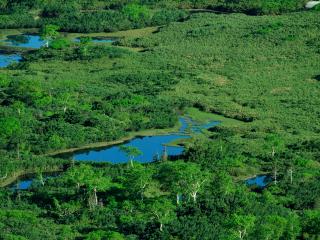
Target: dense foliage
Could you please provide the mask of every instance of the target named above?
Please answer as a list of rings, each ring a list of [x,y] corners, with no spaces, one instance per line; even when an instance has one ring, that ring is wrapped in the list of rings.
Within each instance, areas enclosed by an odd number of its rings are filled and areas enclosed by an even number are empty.
[[[114,166],[103,164],[93,166],[83,164],[72,167],[61,176],[44,180],[39,174],[29,191],[11,191],[1,190],[0,201],[1,235],[3,239],[101,239],[258,239],[296,239],[303,236],[304,239],[316,239],[319,233],[319,201],[320,189],[319,168],[307,166],[295,170],[293,181],[283,176],[277,185],[273,185],[262,191],[252,192],[241,182],[233,182],[228,154],[220,152],[218,143],[200,141],[188,151],[185,160],[161,162],[145,165],[138,164]],[[207,170],[202,161],[208,161],[213,166]]]
[[[11,0],[3,0],[0,6],[2,14],[0,14],[0,28],[39,27],[48,24],[55,24],[60,26],[63,31],[78,32],[90,32],[113,31],[150,26],[166,24],[173,21],[182,20],[187,17],[187,12],[179,9],[210,9],[215,11],[230,12],[243,12],[251,15],[274,14],[302,10],[306,2],[306,0],[223,0],[212,0],[208,1],[198,0],[192,0],[150,1],[141,0],[139,1],[123,1],[119,0],[113,1],[83,0],[77,0],[67,1],[63,0],[47,1],[41,1],[35,0],[31,1]]]
[[[143,1],[135,3],[124,1],[70,1],[64,5],[53,1],[43,6],[44,1],[7,1],[0,6],[5,14],[0,16],[2,27],[17,27],[24,23],[23,16],[33,16],[29,26],[41,26],[42,38],[47,41],[47,47],[26,52],[23,61],[0,70],[0,182],[3,186],[24,173],[35,173],[35,179],[30,189],[25,191],[8,188],[0,188],[0,239],[191,239],[318,239],[320,235],[320,156],[319,89],[320,63],[319,58],[320,20],[318,11],[293,13],[276,16],[249,16],[242,14],[217,15],[210,13],[195,14],[181,22],[172,22],[185,17],[184,12],[171,7],[192,8],[208,8],[257,14],[278,13],[300,9],[304,2],[296,1]],[[177,123],[178,115],[184,113],[195,115],[210,114],[222,120],[222,124],[194,137],[186,143],[185,153],[179,157],[144,165],[134,162],[132,156],[140,154],[137,149],[121,147],[128,156],[130,164],[116,165],[92,163],[79,164],[72,161],[49,157],[44,154],[98,142],[109,142],[127,136],[128,132],[172,127]],[[148,36],[122,38],[115,44],[94,44],[89,37],[81,37],[78,42],[72,42],[56,30],[80,31],[110,31],[169,23]],[[247,188],[243,178],[265,172],[273,181],[264,189],[257,187]],[[58,176],[45,178],[44,172],[62,171]],[[30,13],[18,14],[21,8],[30,9]]]

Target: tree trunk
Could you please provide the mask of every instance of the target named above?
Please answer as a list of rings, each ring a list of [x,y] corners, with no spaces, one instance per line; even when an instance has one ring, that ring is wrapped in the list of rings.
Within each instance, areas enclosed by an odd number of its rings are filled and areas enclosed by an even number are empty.
[[[246,229],[242,230],[243,231],[239,230],[239,238],[240,240],[244,239],[244,238],[246,234]]]
[[[95,187],[94,189],[94,205],[97,206],[98,204],[97,191]]]
[[[293,184],[293,172],[292,168],[289,169],[290,179],[290,183]]]
[[[134,166],[133,159],[131,157],[130,159],[130,164],[133,169]]]
[[[274,173],[274,184],[277,185],[277,169],[275,166]]]
[[[162,156],[162,160],[165,161],[168,159],[167,147],[165,146],[164,145],[163,155]]]
[[[41,175],[40,173],[39,180],[42,186],[44,186],[45,185],[43,177],[42,173]]]
[[[7,171],[6,174],[2,177],[0,179],[3,180],[1,179],[6,179],[8,174],[7,175]]]
[[[17,159],[20,159],[20,145],[18,142],[17,147]]]
[[[178,192],[176,195],[176,202],[178,206],[180,203],[180,196]]]
[[[164,224],[160,223],[160,228],[159,229],[162,233],[163,229],[163,225]]]
[[[191,195],[193,199],[193,202],[196,203],[197,201],[197,192],[193,192]]]
[[[73,168],[75,165],[75,161],[73,157],[71,160],[71,167]]]
[[[273,145],[272,150],[272,158],[274,158],[275,154],[275,147]]]

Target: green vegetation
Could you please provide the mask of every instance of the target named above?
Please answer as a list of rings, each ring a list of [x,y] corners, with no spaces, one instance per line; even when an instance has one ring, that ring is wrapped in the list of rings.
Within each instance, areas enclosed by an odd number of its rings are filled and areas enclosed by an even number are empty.
[[[242,12],[252,15],[275,14],[303,10],[306,0],[215,0],[206,1],[200,0],[171,0],[147,1],[143,0],[133,1],[114,1],[92,0],[73,0],[69,1],[61,0],[56,0],[52,1],[46,0],[41,1],[39,0],[3,0],[0,6],[1,13],[0,18],[0,28],[25,28],[42,27],[48,24],[58,25],[63,31],[76,32],[100,32],[104,31],[111,32],[115,31],[148,26],[163,25],[173,21],[182,20],[187,17],[187,10],[192,9],[205,9],[226,12]]]
[[[319,11],[284,13],[301,9],[305,1],[134,1],[103,1],[93,0],[71,1],[8,1],[1,2],[0,27],[40,27],[41,36],[48,41],[47,47],[23,52],[23,60],[0,70],[0,185],[5,186],[20,175],[34,173],[38,175],[27,191],[0,188],[0,239],[223,239],[279,239],[318,239],[320,235],[320,161],[319,85],[320,67],[319,54],[320,24]],[[127,154],[129,164],[115,165],[91,162],[82,163],[51,157],[50,153],[115,144],[138,135],[169,133],[178,130],[178,115],[185,115],[200,123],[220,121],[222,123],[179,143],[185,144],[185,153],[177,157],[164,156],[161,160],[148,164],[134,163],[135,157],[143,154],[138,148],[121,146],[120,150]],[[245,178],[263,173],[272,178],[267,188],[249,187],[244,184]],[[186,17],[185,10],[191,8],[203,8],[251,14],[278,14],[282,15],[249,16],[241,13],[229,14],[197,13]],[[113,44],[92,44],[92,38],[96,36],[121,37]],[[62,171],[58,177],[44,178],[42,172]],[[7,30],[0,33],[1,39],[20,30]],[[78,32],[65,36],[57,30]],[[156,25],[165,25],[158,28],[132,29]],[[123,32],[108,33],[95,31],[113,31],[131,29]],[[69,41],[79,36],[80,42]],[[21,14],[21,8],[30,10]]]

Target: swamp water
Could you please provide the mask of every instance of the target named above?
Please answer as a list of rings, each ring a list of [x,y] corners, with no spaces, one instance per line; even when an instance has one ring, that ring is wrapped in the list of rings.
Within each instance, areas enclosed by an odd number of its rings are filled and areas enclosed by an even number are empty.
[[[164,150],[168,156],[177,156],[182,154],[184,150],[184,146],[170,146],[170,143],[178,140],[191,138],[190,133],[200,133],[202,129],[208,129],[220,123],[216,121],[201,125],[189,118],[181,117],[179,119],[181,127],[177,133],[162,135],[136,137],[124,143],[110,146],[98,149],[90,149],[73,153],[60,155],[62,157],[69,158],[80,161],[109,162],[115,164],[124,163],[128,162],[128,158],[120,149],[120,145],[129,146],[137,148],[141,151],[141,155],[137,157],[133,160],[142,163],[146,163],[160,160]],[[20,190],[29,189],[35,179],[34,175],[29,177],[23,178],[9,186],[13,189]]]
[[[9,36],[4,40],[1,41],[5,43],[6,46],[25,48],[27,48],[38,49],[44,46],[45,46],[46,41],[42,40],[40,36],[39,35],[31,34],[21,34],[19,35],[11,35]],[[22,59],[21,55],[17,54],[0,54],[0,68],[6,67],[12,63],[17,62],[18,62]],[[114,38],[105,38],[95,37],[91,39],[93,43],[111,43],[116,41],[118,39]],[[80,41],[79,38],[74,38],[73,41],[78,42]]]

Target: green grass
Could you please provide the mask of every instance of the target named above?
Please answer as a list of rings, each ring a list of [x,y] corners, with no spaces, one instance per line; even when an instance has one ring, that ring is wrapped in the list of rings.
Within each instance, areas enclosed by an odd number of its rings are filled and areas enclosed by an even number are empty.
[[[96,33],[61,33],[61,36],[65,37],[71,41],[76,38],[85,36],[95,38],[95,37],[110,38],[119,38],[123,41],[127,41],[127,39],[133,39],[138,38],[145,37],[157,31],[158,27],[147,27],[140,29],[134,29],[130,30],[113,32],[109,33],[102,32]],[[10,35],[16,35],[28,33],[39,33],[39,29],[33,28],[27,28],[23,29],[0,29],[0,40],[4,40]],[[138,52],[143,50],[145,48],[135,47],[117,46],[120,48],[126,49],[134,52]],[[16,47],[6,46],[6,42],[0,41],[0,47],[6,49],[10,49],[19,51],[22,50]],[[113,43],[98,43],[105,45],[110,45]]]
[[[319,13],[313,12],[305,12],[276,16],[269,16],[255,17],[238,14],[225,15],[205,14],[198,14],[192,15],[191,19],[182,23],[174,23],[161,29],[159,33],[134,41],[134,45],[152,49],[152,51],[144,53],[144,57],[149,63],[157,64],[159,68],[168,68],[176,72],[180,80],[173,91],[165,93],[170,97],[180,98],[199,106],[207,112],[214,112],[229,119],[250,120],[244,124],[227,121],[228,127],[237,128],[243,128],[242,134],[252,131],[251,136],[246,137],[250,145],[251,139],[260,138],[267,132],[275,132],[285,137],[288,142],[304,139],[316,138],[320,128],[317,109],[320,104],[319,92],[320,86],[315,77],[320,74],[320,68],[318,44],[319,32],[317,27],[319,23]]]
[[[201,123],[202,124],[208,123],[213,121],[217,121],[221,122],[220,124],[227,127],[241,125],[246,124],[241,121],[236,120],[231,118],[224,117],[224,116],[212,113],[204,112],[199,110],[199,109],[192,107],[193,108],[188,108],[185,110],[185,114],[190,117],[197,122]]]
[[[155,28],[140,29],[109,34],[103,33],[91,35],[95,36],[126,37],[121,42],[123,47],[146,48],[143,52],[129,52],[118,58],[103,57],[86,60],[78,60],[68,61],[57,58],[29,62],[25,70],[1,70],[2,73],[13,76],[14,81],[20,80],[34,82],[41,90],[46,98],[38,100],[29,112],[34,118],[34,126],[37,126],[39,117],[35,112],[40,111],[42,115],[51,116],[55,113],[61,113],[64,94],[71,93],[67,108],[78,111],[81,118],[92,118],[107,119],[104,112],[92,110],[92,105],[97,102],[107,103],[106,96],[116,96],[122,92],[126,94],[143,95],[150,90],[148,76],[165,76],[176,81],[167,88],[157,93],[155,98],[166,103],[184,103],[187,107],[185,114],[200,122],[215,120],[222,122],[213,134],[227,138],[229,142],[239,144],[244,153],[256,156],[265,154],[264,140],[269,133],[277,133],[285,140],[286,144],[299,144],[305,141],[314,140],[319,137],[320,126],[318,113],[320,84],[316,78],[320,73],[319,50],[318,46],[319,32],[317,27],[320,23],[317,12],[303,12],[277,16],[264,16],[254,17],[241,14],[220,15],[210,14],[194,14],[188,21],[173,23],[160,29],[155,33]],[[103,142],[102,136],[96,137],[95,129],[82,130],[91,137],[90,141],[82,136],[77,143],[72,142],[77,138],[72,135],[74,125],[70,124],[70,133],[60,131],[67,144],[62,148],[82,146],[94,142]],[[135,111],[128,113],[128,107],[123,110],[117,108],[108,120],[116,122],[123,129],[127,129],[135,118]],[[139,122],[153,122],[154,118],[144,116],[146,111],[140,109]],[[53,91],[55,98],[46,106],[40,104],[51,96]],[[137,77],[133,87],[132,82],[123,82],[123,79],[133,80],[127,77],[133,74]],[[154,97],[150,97],[146,102],[146,107]],[[141,107],[138,103],[129,108]],[[69,38],[80,36],[70,34]],[[207,136],[211,136],[209,132],[204,131]],[[158,113],[157,117],[161,118],[162,113]],[[151,90],[157,90],[156,84]]]
[[[133,38],[144,37],[149,35],[156,31],[157,31],[158,28],[156,27],[145,27],[147,28],[138,29],[134,29],[130,30],[113,32],[107,33],[103,32],[97,33],[69,33],[68,32],[67,37],[71,39],[83,36],[96,37],[109,37],[128,38]]]

